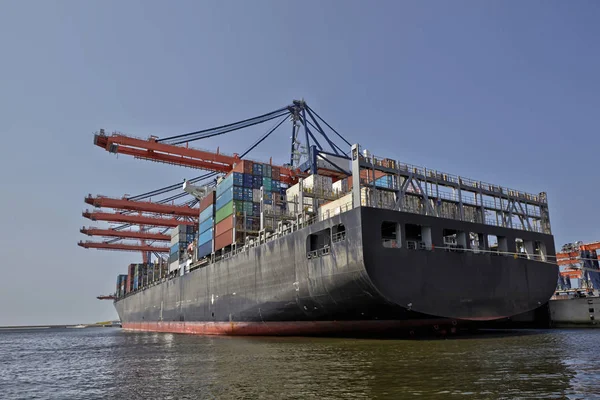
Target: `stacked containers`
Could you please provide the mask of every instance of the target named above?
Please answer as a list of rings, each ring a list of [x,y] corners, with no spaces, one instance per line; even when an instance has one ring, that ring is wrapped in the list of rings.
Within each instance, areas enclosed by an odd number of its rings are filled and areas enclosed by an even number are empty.
[[[200,205],[199,231],[197,258],[200,259],[212,253],[213,251],[214,223],[215,197],[215,192],[213,191],[210,195],[203,199]]]
[[[180,225],[171,230],[171,237],[169,261],[169,273],[179,268],[179,262],[184,259],[184,257],[188,244],[193,242],[196,236],[197,227],[194,225]]]
[[[123,297],[125,294],[125,287],[128,275],[118,275],[117,278],[116,289],[115,293],[118,298]]]

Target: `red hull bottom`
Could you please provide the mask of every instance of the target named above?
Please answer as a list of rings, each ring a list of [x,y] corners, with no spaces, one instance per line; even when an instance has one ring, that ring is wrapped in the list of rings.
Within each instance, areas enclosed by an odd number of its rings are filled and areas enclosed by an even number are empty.
[[[421,320],[413,320],[397,321],[393,320],[377,321],[303,321],[281,322],[172,322],[161,321],[149,322],[133,322],[121,323],[124,330],[136,331],[178,333],[202,335],[276,336],[328,335],[349,333],[372,334],[386,334],[406,332],[412,328],[427,327],[439,328],[443,325],[456,325],[456,321],[445,319],[423,319]]]

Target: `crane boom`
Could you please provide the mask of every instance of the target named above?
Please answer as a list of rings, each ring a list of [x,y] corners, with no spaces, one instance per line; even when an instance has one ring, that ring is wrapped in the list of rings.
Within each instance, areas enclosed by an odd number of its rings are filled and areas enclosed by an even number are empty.
[[[177,165],[224,173],[229,173],[241,159],[236,153],[232,156],[220,154],[219,152],[210,152],[182,146],[158,143],[154,137],[146,140],[130,137],[119,133],[115,133],[109,136],[104,134],[104,130],[100,130],[100,133],[94,136],[94,144],[112,153],[124,154],[133,156],[137,158]],[[279,166],[281,175],[280,180],[289,184],[295,183],[298,171],[283,166]]]
[[[164,214],[175,215],[185,217],[193,217],[198,218],[199,214],[199,208],[196,208],[185,205],[174,205],[162,204],[146,201],[138,201],[126,199],[119,199],[100,196],[96,196],[88,195],[85,199],[85,203],[98,207],[125,210],[148,212],[160,214]]]
[[[148,252],[165,253],[169,253],[169,247],[161,247],[146,245],[127,244],[115,243],[107,243],[88,241],[81,241],[77,244],[81,247],[88,249],[116,250],[125,251],[132,251],[139,252],[137,251]]]
[[[87,228],[83,227],[85,228],[80,229],[80,232],[89,236],[93,236],[114,237],[130,239],[139,239],[159,241],[170,241],[170,237],[171,236],[159,233],[145,232],[126,230],[103,229],[91,227]]]
[[[115,213],[95,212],[86,211],[82,212],[82,216],[94,221],[103,221],[125,223],[131,223],[151,226],[174,227],[181,225],[195,225],[196,223],[191,221],[181,220],[174,218],[146,217],[148,216],[131,215]]]

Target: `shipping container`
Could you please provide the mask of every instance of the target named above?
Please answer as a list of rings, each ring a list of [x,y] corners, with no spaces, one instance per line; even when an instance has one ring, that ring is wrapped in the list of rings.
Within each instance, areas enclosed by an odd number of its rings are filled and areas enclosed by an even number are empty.
[[[280,190],[280,181],[276,180],[271,180],[271,191],[274,192],[279,192]]]
[[[199,222],[201,223],[214,216],[214,208],[213,204],[210,204],[209,207],[204,210],[200,213]]]
[[[253,175],[263,176],[263,165],[258,163],[254,163],[256,164],[253,164]]]
[[[252,211],[253,216],[260,216],[260,203],[255,203],[257,202],[253,203],[252,202],[252,206],[253,212]]]
[[[217,201],[220,196],[227,190],[232,187],[233,187],[234,173],[231,173],[228,175],[222,180],[217,184],[216,191],[216,197]]]
[[[227,231],[232,230],[233,226],[234,216],[230,215],[215,225],[214,235],[216,239],[216,237],[221,235]]]
[[[260,189],[253,189],[253,199],[252,201],[256,203],[259,203],[261,198],[261,193]]]
[[[253,189],[251,188],[244,188],[243,191],[243,200],[252,202],[253,198]],[[239,200],[241,199],[237,199],[235,200]]]
[[[226,231],[215,237],[214,243],[214,247],[215,251],[219,250],[233,243],[233,229]]]
[[[271,192],[266,192],[264,193],[263,202],[266,204],[271,204],[272,202],[273,196]]]
[[[278,167],[273,166],[272,169],[271,178],[275,180],[280,180],[280,168]]]
[[[230,202],[218,210],[217,210],[215,219],[215,223],[217,223],[217,224],[225,218],[233,214],[233,207],[234,203],[235,202],[231,201]]]
[[[199,238],[198,243],[199,246],[204,244],[208,242],[213,240],[213,228],[211,227],[210,229],[201,234],[200,234]]]
[[[240,162],[234,165],[233,171],[236,172],[247,174],[252,174],[253,172],[253,164],[255,164],[251,161],[245,160],[241,160]]]
[[[244,186],[244,173],[234,172],[232,173],[233,179],[233,186],[237,186],[240,187]]]
[[[263,177],[263,180],[262,185],[264,189],[264,191],[271,191],[272,185],[272,179],[269,177]]]
[[[229,230],[217,237],[215,237],[214,246],[214,251],[220,250],[236,242],[238,245],[242,245],[244,240],[245,235],[242,231],[235,234],[235,240],[233,236],[233,230]]]
[[[266,177],[271,178],[272,170],[272,169],[271,165],[267,164],[266,164],[264,165],[263,166],[263,176]]]
[[[375,186],[379,187],[388,188],[393,188],[393,177],[388,175],[386,175],[379,178],[375,181]]]
[[[247,187],[252,188],[254,179],[252,174],[244,174],[243,179],[243,187]]]
[[[255,189],[260,189],[262,185],[262,176],[253,176],[253,183],[252,188]]]
[[[200,205],[199,209],[201,213],[203,211],[206,209],[210,206],[214,204],[215,198],[215,191],[213,190],[205,197],[200,201]]]
[[[211,254],[212,252],[212,248],[213,244],[212,239],[211,241],[204,244],[198,247],[197,256],[198,259],[200,259]]]
[[[214,219],[211,215],[211,217],[200,223],[200,227],[199,230],[200,234],[204,233],[204,232],[213,227],[214,223]]]
[[[231,187],[225,191],[218,197],[217,198],[216,203],[216,207],[217,213],[219,209],[220,209],[225,205],[233,200],[234,194],[233,187]]]

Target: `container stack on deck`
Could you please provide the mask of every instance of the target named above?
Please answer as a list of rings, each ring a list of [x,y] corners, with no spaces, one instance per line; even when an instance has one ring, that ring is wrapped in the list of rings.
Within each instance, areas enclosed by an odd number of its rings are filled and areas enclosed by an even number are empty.
[[[272,206],[274,198],[280,197],[281,185],[279,180],[280,174],[280,169],[267,164],[262,164],[244,160],[237,164],[231,173],[217,184],[216,195],[214,238],[214,252],[235,243],[240,243],[247,232],[257,232],[260,228],[260,216],[261,186],[263,195],[263,204]]]
[[[176,271],[179,267],[181,261],[184,261],[184,257],[186,253],[187,246],[194,241],[196,233],[196,227],[192,225],[180,225],[171,230],[171,237],[169,263],[169,272]]]
[[[317,207],[324,203],[326,198],[330,198],[334,197],[332,178],[327,176],[317,175],[311,175],[304,179],[302,183],[297,183],[286,190],[286,199],[290,206],[295,212],[300,213],[304,211],[311,212],[316,212],[313,208],[313,197],[316,197],[317,199]],[[304,198],[302,207],[298,204],[300,191],[300,186],[302,186],[303,192],[310,195],[312,197],[306,196]]]
[[[121,297],[125,295],[128,275],[124,274],[117,276],[116,293],[117,297]]]
[[[197,248],[197,258],[200,259],[210,254],[214,251],[213,247],[215,214],[215,192],[213,191],[200,202],[199,232],[199,236]]]

